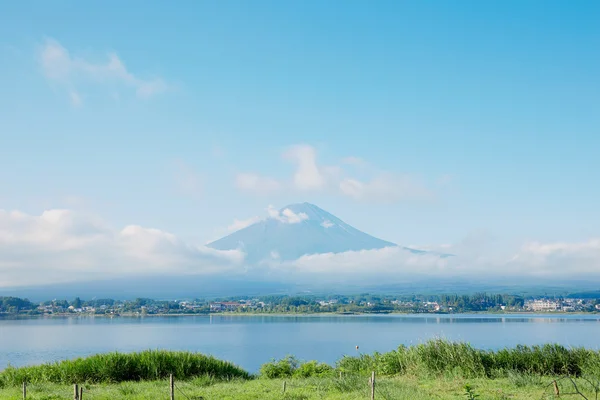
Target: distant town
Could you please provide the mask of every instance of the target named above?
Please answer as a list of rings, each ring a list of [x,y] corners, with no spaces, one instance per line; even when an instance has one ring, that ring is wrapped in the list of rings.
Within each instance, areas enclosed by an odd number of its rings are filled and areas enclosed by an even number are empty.
[[[78,298],[71,300],[50,300],[38,303],[16,297],[0,297],[0,315],[33,316],[90,315],[123,316],[170,315],[232,313],[263,314],[311,314],[324,313],[347,314],[416,313],[462,313],[477,312],[500,313],[589,313],[600,312],[600,298],[554,298],[548,297],[528,298],[512,295],[489,295],[482,292],[472,295],[405,296],[400,297],[365,294],[349,296],[336,295],[320,297],[312,296],[266,296],[249,298],[199,299],[175,301],[157,300],[142,298],[131,300],[97,299],[85,300]]]

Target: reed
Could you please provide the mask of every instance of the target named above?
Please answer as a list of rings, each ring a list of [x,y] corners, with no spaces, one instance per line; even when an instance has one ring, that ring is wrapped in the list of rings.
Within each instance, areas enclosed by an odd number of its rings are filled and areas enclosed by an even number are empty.
[[[555,344],[548,344],[540,346],[520,346],[493,351],[477,349],[468,344],[437,339],[411,347],[400,346],[397,350],[385,353],[364,354],[357,356],[345,356],[337,362],[337,369],[344,372],[367,374],[374,371],[382,375],[395,375],[409,373],[420,375],[445,375],[472,378],[478,377],[485,378],[508,377],[510,373],[522,373],[530,375],[545,376],[567,375],[574,376],[600,376],[600,351],[582,348],[568,348]]]

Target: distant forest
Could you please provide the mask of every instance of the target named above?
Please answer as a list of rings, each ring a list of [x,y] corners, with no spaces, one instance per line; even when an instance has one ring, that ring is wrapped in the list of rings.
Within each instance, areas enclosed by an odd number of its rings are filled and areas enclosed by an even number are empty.
[[[158,300],[143,298],[132,300],[99,299],[85,300],[78,298],[70,300],[51,300],[38,303],[15,297],[0,297],[0,314],[43,315],[81,313],[96,315],[163,314],[207,314],[215,312],[258,313],[388,313],[396,312],[409,313],[454,313],[477,312],[526,312],[526,302],[533,299],[517,295],[476,293],[471,295],[426,295],[398,296],[363,293],[354,295],[333,295],[325,296],[303,295],[296,296],[280,295],[259,296],[250,298],[242,297],[233,297],[212,299],[174,300]],[[575,309],[570,311],[593,312],[599,311],[600,297],[580,296]],[[567,298],[552,298],[554,302],[567,301]]]

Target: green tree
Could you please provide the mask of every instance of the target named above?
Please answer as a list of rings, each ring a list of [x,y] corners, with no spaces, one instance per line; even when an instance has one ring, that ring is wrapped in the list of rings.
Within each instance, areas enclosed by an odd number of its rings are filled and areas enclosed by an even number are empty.
[[[82,306],[82,302],[80,298],[78,297],[76,297],[71,304],[74,308],[81,308]]]

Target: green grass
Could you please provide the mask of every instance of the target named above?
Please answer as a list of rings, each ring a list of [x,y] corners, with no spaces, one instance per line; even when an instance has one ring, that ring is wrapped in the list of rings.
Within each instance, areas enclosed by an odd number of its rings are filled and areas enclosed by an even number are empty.
[[[345,356],[337,362],[337,369],[345,372],[366,374],[375,371],[379,374],[386,375],[411,374],[431,376],[448,375],[466,378],[489,378],[506,377],[512,372],[545,376],[565,375],[576,376],[600,376],[600,352],[583,348],[567,348],[561,345],[549,344],[541,346],[518,346],[514,348],[489,351],[476,349],[465,343],[458,343],[441,340],[433,340],[426,343],[410,347],[401,346],[396,350],[386,353],[365,354],[353,357]]]
[[[333,366],[312,361],[302,363],[292,356],[266,363],[262,366],[258,375],[254,376],[234,365],[205,355],[187,352],[154,351],[126,354],[118,353],[100,354],[86,358],[28,367],[16,368],[9,367],[0,373],[0,399],[19,399],[21,382],[27,382],[29,390],[28,399],[69,399],[73,382],[84,386],[86,393],[85,399],[126,399],[168,398],[168,374],[174,374],[178,387],[191,399],[368,399],[368,377],[374,370],[377,375],[377,399],[510,399],[553,398],[542,396],[553,393],[552,381],[556,379],[563,395],[574,390],[572,378],[589,399],[597,399],[600,391],[600,352],[582,348],[567,348],[557,345],[523,346],[495,351],[478,350],[468,344],[437,340],[410,347],[401,346],[392,352],[343,357]],[[287,385],[286,394],[282,390],[284,379]]]
[[[198,378],[177,383],[176,399],[185,399],[183,392],[188,398],[198,400],[287,400],[365,400],[369,398],[368,378],[360,375],[345,375],[335,377],[291,378],[286,380],[286,392],[283,394],[283,379],[233,380],[229,382],[205,378]],[[393,377],[381,377],[376,380],[376,400],[384,400],[451,400],[466,399],[464,386],[469,385],[473,393],[479,395],[478,399],[493,400],[517,400],[552,399],[552,387],[546,388],[551,379],[539,381],[523,378],[520,384],[516,385],[512,378],[489,379],[485,378],[464,379],[460,378],[425,378],[408,375]],[[133,400],[160,399],[169,399],[169,387],[168,380],[147,382],[128,382],[116,384],[84,384],[84,400],[98,400],[127,399]],[[28,400],[55,400],[72,398],[72,389],[71,385],[48,384],[30,384],[28,388]],[[19,387],[0,390],[0,399],[15,400],[23,398]],[[579,379],[578,384],[588,399],[595,399],[593,389]],[[572,387],[562,380],[559,384],[563,393],[571,391]]]
[[[250,378],[250,374],[242,369],[230,363],[202,354],[187,352],[176,352],[160,350],[149,350],[137,353],[111,353],[94,355],[86,358],[81,358],[34,366],[17,368],[9,367],[0,372],[0,388],[20,385],[24,382],[33,383],[55,383],[62,384],[85,383],[112,383],[128,381],[155,380],[163,379],[172,374],[179,380],[188,379],[200,376],[208,376],[220,379],[228,379],[237,378],[246,379]]]

